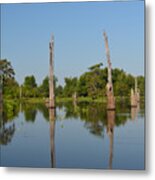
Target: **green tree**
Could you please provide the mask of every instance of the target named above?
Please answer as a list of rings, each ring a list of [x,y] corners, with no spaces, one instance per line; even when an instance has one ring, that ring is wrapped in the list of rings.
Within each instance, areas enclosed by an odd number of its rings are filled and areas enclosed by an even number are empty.
[[[58,97],[63,97],[63,87],[60,85],[59,84],[56,88],[55,95]]]
[[[95,65],[90,67],[89,70],[91,71],[86,72],[79,77],[77,88],[78,96],[82,96],[86,97],[88,96],[93,98],[102,97],[106,95],[107,74],[107,68],[102,69],[100,68],[102,64],[97,64]],[[130,96],[131,88],[134,88],[135,86],[135,78],[133,75],[126,73],[124,70],[116,68],[112,70],[112,79],[113,83],[114,91],[115,96],[119,96],[124,97]],[[137,79],[138,83],[138,87],[140,90],[140,95],[143,96],[144,96],[145,92],[145,86],[144,88],[145,80],[143,76],[138,76]]]
[[[41,97],[49,97],[49,78],[47,75],[43,80],[41,85],[38,87],[39,95]],[[56,91],[57,87],[56,89],[57,82],[58,80],[56,76],[54,76],[54,83],[55,93],[56,95]]]
[[[37,97],[38,95],[38,90],[36,81],[34,76],[32,74],[31,76],[27,76],[25,77],[23,86],[22,90],[23,92],[22,93],[24,97],[31,97],[29,98],[33,97]]]
[[[91,70],[88,74],[87,81],[88,92],[88,96],[91,96],[93,99],[99,97],[99,96],[103,96],[105,93],[105,89],[107,78],[107,74],[105,74],[106,70],[107,69],[101,70],[103,69],[100,69],[101,64],[102,65],[101,63],[97,65],[94,65],[94,68],[92,69]]]
[[[6,59],[1,59],[0,62],[0,69],[1,75],[4,81],[9,78],[14,78],[15,73],[12,67],[11,62]]]
[[[49,95],[49,78],[47,75],[43,80],[43,81],[39,88],[39,96],[44,97],[48,97]]]
[[[104,64],[102,63],[98,63],[100,64],[96,64],[88,68],[88,69],[92,71],[93,70],[98,69]]]
[[[114,69],[112,74],[113,80],[114,92],[115,96],[124,96],[128,94],[128,90],[130,91],[130,89],[128,89],[128,85],[127,77],[126,73],[122,70],[118,69]]]
[[[0,100],[1,98],[0,102],[2,99],[2,93],[4,94],[4,98],[16,98],[20,95],[18,94],[19,92],[19,86],[17,82],[16,82],[14,78],[15,74],[14,70],[11,64],[12,63],[7,60],[7,59],[4,59],[0,60],[0,77],[1,75],[0,80]]]
[[[19,98],[20,93],[19,89],[19,85],[15,79],[12,79],[8,78],[7,80],[6,78],[3,89],[4,93],[3,91],[4,97],[4,98],[11,99],[15,99]]]
[[[65,97],[72,97],[73,93],[75,93],[77,91],[77,87],[78,81],[77,77],[72,77],[74,78],[65,78],[65,84],[63,94]]]
[[[88,96],[88,92],[87,81],[87,73],[85,73],[81,75],[78,82],[77,88],[78,96],[83,96],[84,97]]]
[[[34,76],[32,75],[30,76],[26,76],[24,82],[23,86],[27,88],[31,88],[29,89],[37,87],[36,81]]]
[[[106,74],[107,69],[101,69],[102,63],[94,65],[89,68],[87,68],[91,71],[84,73],[84,74],[80,76],[78,84],[78,95],[81,96],[89,96],[93,98],[98,98],[96,97],[103,96],[105,93],[105,87],[107,79],[107,72]]]
[[[144,97],[145,95],[145,78],[142,76],[138,76],[137,79],[138,83],[138,87],[140,90],[140,95]]]

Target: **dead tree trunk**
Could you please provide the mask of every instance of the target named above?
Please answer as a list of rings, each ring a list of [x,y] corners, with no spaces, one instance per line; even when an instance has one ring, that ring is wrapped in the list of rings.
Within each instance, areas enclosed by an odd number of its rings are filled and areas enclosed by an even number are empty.
[[[131,107],[137,107],[137,100],[136,95],[133,89],[131,89]]]
[[[54,86],[54,37],[52,34],[52,38],[50,44],[49,42],[50,54],[50,66],[49,81],[49,108],[54,108],[55,106],[55,101]]]
[[[137,102],[137,104],[140,100],[140,91],[138,87],[137,80],[137,76],[135,79],[135,91]]]
[[[107,98],[107,109],[110,110],[115,110],[115,99],[113,91],[112,76],[112,69],[110,57],[110,53],[108,43],[108,38],[105,32],[103,34],[105,42],[105,46],[107,59],[108,65],[108,81],[106,86]]]
[[[131,107],[137,107],[140,100],[140,92],[137,86],[138,86],[137,83],[137,78],[135,78],[135,89],[133,89],[135,90],[131,89]]]

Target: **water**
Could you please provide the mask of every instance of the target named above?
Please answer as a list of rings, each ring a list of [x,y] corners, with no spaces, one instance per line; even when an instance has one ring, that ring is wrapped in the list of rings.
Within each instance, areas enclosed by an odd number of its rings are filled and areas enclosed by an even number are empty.
[[[57,104],[56,110],[50,110],[43,104],[31,104],[25,103],[21,104],[13,102],[15,103],[4,104],[4,112],[2,117],[0,137],[1,151],[1,166],[14,167],[33,167],[76,168],[113,169],[132,169],[141,170],[145,168],[144,157],[144,108],[142,103],[138,108],[130,108],[129,106],[122,103],[117,103],[117,107],[116,111],[106,111],[106,106],[102,103],[63,103]]]

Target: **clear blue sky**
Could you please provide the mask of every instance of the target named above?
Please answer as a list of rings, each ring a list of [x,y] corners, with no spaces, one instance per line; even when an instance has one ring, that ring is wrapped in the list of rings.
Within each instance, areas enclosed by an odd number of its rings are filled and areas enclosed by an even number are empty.
[[[144,1],[131,1],[127,2],[94,2],[72,3],[55,3],[33,4],[8,4],[1,5],[1,58],[6,58],[10,60],[16,72],[16,78],[20,84],[24,82],[24,76],[34,74],[38,84],[40,84],[49,71],[49,44],[51,33],[54,33],[55,39],[55,73],[58,78],[60,84],[63,84],[64,77],[71,77],[80,75],[87,70],[88,67],[97,63],[103,62],[104,67],[107,65],[105,52],[104,41],[102,34],[104,29],[107,33],[109,41],[111,59],[113,68],[117,67],[125,70],[125,71],[134,75],[144,75]]]

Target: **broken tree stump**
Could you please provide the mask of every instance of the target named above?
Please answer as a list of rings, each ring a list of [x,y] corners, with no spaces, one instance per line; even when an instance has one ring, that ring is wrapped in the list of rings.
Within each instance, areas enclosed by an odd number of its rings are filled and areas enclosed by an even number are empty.
[[[139,102],[140,102],[140,91],[137,87],[137,78],[135,78],[135,89],[133,89],[135,90],[131,89],[131,107],[137,107]]]
[[[137,107],[137,97],[133,89],[131,89],[131,107]]]
[[[107,88],[107,110],[115,110],[115,98],[112,91],[112,87],[110,83],[107,83],[106,90]]]

